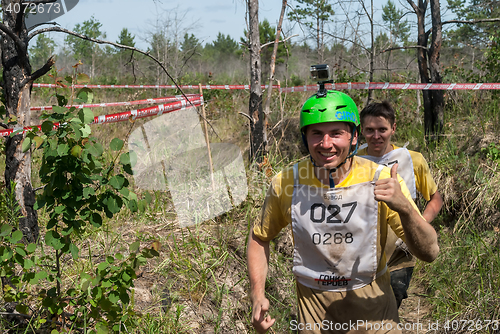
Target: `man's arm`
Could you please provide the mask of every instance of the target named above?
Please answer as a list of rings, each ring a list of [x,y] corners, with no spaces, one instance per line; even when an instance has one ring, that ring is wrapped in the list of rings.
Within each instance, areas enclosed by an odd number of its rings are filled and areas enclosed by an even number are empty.
[[[425,220],[430,223],[431,222],[436,218],[443,205],[443,201],[439,191],[436,191],[435,193],[430,196],[430,199],[426,206],[424,211],[422,215]]]
[[[409,200],[403,194],[397,178],[397,164],[394,164],[391,169],[391,178],[378,180],[375,184],[375,199],[378,201],[383,201],[387,204],[389,208],[398,213],[403,223],[403,228],[405,235],[406,243],[411,253],[421,260],[428,262],[432,262],[437,256],[439,252],[439,247],[437,241],[437,234],[433,227],[427,222],[411,204]]]
[[[269,316],[265,316],[269,309],[269,301],[265,296],[265,283],[267,275],[269,256],[269,241],[262,241],[251,231],[248,244],[247,253],[248,268],[250,283],[250,294],[252,302],[252,324],[258,333],[265,333],[274,323],[276,321]]]

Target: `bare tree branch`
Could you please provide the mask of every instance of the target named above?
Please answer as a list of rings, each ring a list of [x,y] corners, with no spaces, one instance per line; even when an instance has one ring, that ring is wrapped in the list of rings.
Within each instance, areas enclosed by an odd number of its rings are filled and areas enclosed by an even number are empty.
[[[352,43],[352,44],[361,48],[367,52],[368,53],[370,52],[367,48],[360,44],[353,41],[349,39],[343,38],[332,34],[325,31],[324,33],[334,38],[347,42]]]
[[[490,19],[482,19],[466,21],[460,20],[450,20],[442,22],[442,25],[447,24],[453,24],[451,23],[458,24],[474,24],[488,22],[500,22],[500,18],[492,18]]]
[[[293,37],[299,36],[299,34],[296,34],[292,35],[284,39],[278,41],[278,44],[284,42],[285,42]],[[262,49],[264,47],[275,43],[275,41],[271,41],[271,42],[266,43],[262,45],[261,46],[260,48]]]
[[[16,49],[21,55],[24,51],[25,53],[25,47],[23,43],[19,37],[8,27],[7,27],[4,23],[0,22],[0,31],[4,32],[7,36],[13,40],[16,46]]]
[[[422,46],[418,45],[412,45],[414,46],[410,46],[394,47],[388,48],[380,51],[380,53],[382,53],[395,50],[410,49],[422,49],[427,51],[428,50],[427,47]]]
[[[419,8],[418,10],[418,6],[414,3],[415,2],[411,0],[407,0],[409,4],[413,9],[416,15],[417,13],[418,15]]]
[[[54,3],[58,1],[56,0],[27,0],[23,1],[22,2],[23,5],[28,4],[41,4]]]
[[[48,22],[44,23],[40,23],[33,26],[28,29],[28,31],[31,31],[40,26],[45,25],[51,25],[58,26],[60,25],[56,22]]]
[[[371,25],[373,25],[373,19],[369,12],[368,11],[365,5],[364,1],[360,0],[359,1],[359,2],[361,5],[365,13],[369,20]]]
[[[32,82],[49,72],[52,67],[55,63],[55,57],[51,56],[43,67],[39,69],[26,78],[21,82],[20,87],[22,87],[29,82]]]
[[[283,18],[287,5],[287,0],[282,0],[282,7],[280,17],[278,23],[277,28],[271,60],[269,82],[267,94],[267,98],[264,107],[264,111],[265,119],[271,113],[270,108],[270,104],[272,93],[272,87],[274,79],[275,71],[275,65],[280,38],[281,34]],[[263,46],[261,45],[260,49],[262,50]]]
[[[242,112],[238,112],[238,114],[245,116],[248,120],[249,118],[250,123],[253,123],[254,121],[252,117],[251,117],[247,114]]]

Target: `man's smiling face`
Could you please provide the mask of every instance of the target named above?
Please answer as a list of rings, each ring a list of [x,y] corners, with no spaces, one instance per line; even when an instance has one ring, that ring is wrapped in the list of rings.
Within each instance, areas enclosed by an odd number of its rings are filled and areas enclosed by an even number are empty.
[[[306,127],[306,139],[310,154],[315,163],[319,167],[323,167],[327,169],[332,169],[344,162],[349,153],[351,145],[356,145],[357,141],[357,133],[351,142],[352,133],[348,124],[344,122],[329,122],[325,123],[313,124]]]

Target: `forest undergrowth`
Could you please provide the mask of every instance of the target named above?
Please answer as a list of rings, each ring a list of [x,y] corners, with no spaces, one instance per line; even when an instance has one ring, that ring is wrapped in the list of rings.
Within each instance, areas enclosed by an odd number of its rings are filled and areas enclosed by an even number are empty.
[[[153,247],[160,254],[137,271],[131,303],[135,311],[135,326],[121,331],[129,333],[254,333],[250,323],[251,307],[246,262],[246,245],[249,229],[259,214],[268,185],[273,175],[305,157],[298,129],[298,109],[310,93],[294,93],[281,96],[283,114],[280,107],[278,94],[274,93],[269,125],[269,144],[266,162],[260,166],[248,164],[249,134],[248,120],[237,112],[247,110],[248,92],[209,91],[205,95],[207,117],[213,128],[210,132],[210,142],[227,142],[237,145],[245,158],[248,189],[247,198],[232,210],[200,224],[184,228],[179,227],[172,195],[167,191],[151,191],[152,200],[143,213],[121,210],[111,219],[104,218],[102,227],[90,229],[77,241],[82,252],[97,261],[121,250],[138,241],[142,247]],[[449,92],[447,96],[444,131],[438,142],[425,141],[422,110],[417,110],[415,92],[401,91],[375,91],[375,99],[390,99],[397,111],[397,128],[394,142],[401,146],[408,142],[408,148],[422,153],[428,161],[445,203],[440,214],[433,224],[439,235],[440,254],[432,264],[418,262],[410,291],[410,297],[402,306],[402,322],[421,322],[424,328],[408,328],[405,333],[496,333],[500,332],[500,175],[500,137],[497,131],[500,125],[500,118],[494,94],[487,92]],[[271,244],[270,265],[266,287],[267,296],[271,303],[270,315],[277,320],[270,333],[293,333],[289,322],[297,317],[295,286],[291,272],[293,247],[290,230],[284,230]],[[117,123],[92,127],[92,132],[106,149],[112,137],[125,137],[130,125]],[[95,92],[95,101],[133,100],[148,97],[149,92],[133,92],[124,90],[110,93]],[[70,285],[90,264],[67,260],[62,283]],[[41,186],[37,168],[42,158],[37,152],[33,159],[33,183],[35,188]],[[49,92],[34,91],[34,104],[47,105]],[[359,105],[363,105],[366,95],[363,91],[348,91]],[[39,213],[40,227],[45,225],[49,214],[41,209]],[[95,115],[123,111],[119,107],[95,111]],[[2,322],[2,332],[17,333],[8,323]],[[430,323],[439,324],[434,332],[427,328]],[[36,333],[28,326],[19,333]],[[133,126],[139,126],[149,120],[143,120]],[[78,332],[70,329],[65,332]]]

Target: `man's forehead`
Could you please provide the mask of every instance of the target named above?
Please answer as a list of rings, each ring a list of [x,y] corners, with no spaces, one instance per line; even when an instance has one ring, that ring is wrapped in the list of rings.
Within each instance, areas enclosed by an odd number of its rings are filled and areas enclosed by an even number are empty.
[[[349,126],[347,122],[323,122],[325,123],[312,124],[308,126],[308,130],[315,130],[330,131],[344,129],[349,129]]]
[[[391,127],[391,125],[390,120],[382,116],[376,116],[368,115],[363,118],[361,124],[364,127],[370,126],[371,127],[383,127],[388,126],[386,127]]]

